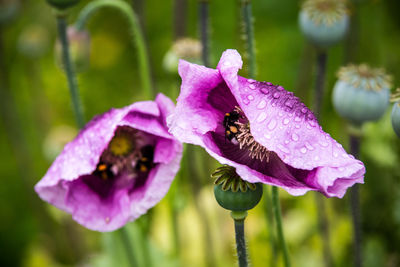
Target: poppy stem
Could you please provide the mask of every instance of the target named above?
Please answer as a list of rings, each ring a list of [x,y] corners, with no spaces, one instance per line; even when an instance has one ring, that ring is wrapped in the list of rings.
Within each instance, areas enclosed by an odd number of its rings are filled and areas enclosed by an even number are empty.
[[[272,255],[271,259],[270,266],[273,267],[277,266],[277,254],[276,237],[273,230],[274,226],[274,217],[273,212],[271,195],[269,190],[269,186],[268,185],[264,185],[264,205],[267,224],[267,228],[269,229],[269,240],[271,247]]]
[[[244,230],[244,221],[247,215],[247,212],[238,212],[232,211],[230,216],[234,219],[235,233],[236,245],[239,267],[247,267],[248,265],[246,244]]]
[[[250,78],[255,78],[256,74],[256,70],[255,49],[255,44],[253,23],[251,0],[241,0],[241,10],[244,24],[244,28],[246,41],[246,49],[248,57],[249,62],[248,67],[249,65],[249,71],[248,73]]]
[[[206,67],[210,67],[209,56],[209,0],[199,0],[199,22],[201,38],[202,48],[202,59],[203,63]]]
[[[287,246],[285,240],[283,230],[282,220],[281,209],[279,199],[279,192],[277,187],[273,185],[272,190],[272,198],[274,213],[276,221],[277,230],[279,243],[280,243],[281,249],[283,253],[284,265],[286,267],[290,267],[291,265]]]
[[[361,218],[360,203],[359,188],[358,183],[351,188],[350,195],[350,199],[351,211],[353,226],[354,262],[354,267],[362,267],[362,257],[361,244],[362,240],[361,225]],[[357,158],[359,157],[360,145],[360,138],[354,135],[350,135],[350,151],[353,156]]]
[[[57,25],[59,37],[62,48],[62,56],[63,64],[68,83],[69,88],[76,120],[77,123],[80,129],[83,127],[85,123],[81,101],[79,95],[79,90],[73,64],[72,63],[69,48],[69,43],[67,35],[67,31],[66,12],[59,12],[57,15]]]
[[[323,252],[325,267],[333,267],[333,262],[331,252],[330,242],[329,223],[328,217],[326,211],[325,199],[321,195],[316,195],[315,198],[318,214],[318,218],[319,230],[321,234],[322,241],[323,247]],[[324,89],[326,73],[327,59],[327,52],[324,50],[317,52],[317,63],[316,61],[317,69],[315,87],[314,111],[317,118],[321,121],[323,103],[324,93]]]
[[[106,7],[111,7],[117,9],[123,13],[128,20],[132,34],[133,41],[136,45],[138,51],[139,61],[139,69],[143,88],[148,98],[153,98],[155,94],[155,90],[152,84],[149,59],[147,48],[145,44],[145,40],[137,16],[129,4],[121,0],[116,0],[112,1],[106,0],[94,0],[85,6],[80,13],[76,22],[76,27],[78,31],[83,30],[87,21],[95,12],[101,8]]]
[[[120,235],[121,233],[121,237],[125,250],[126,248],[127,259],[128,257],[129,264],[131,267],[135,267],[139,266],[136,259],[132,253],[133,249],[132,243],[130,239],[129,234],[125,227],[119,230]]]

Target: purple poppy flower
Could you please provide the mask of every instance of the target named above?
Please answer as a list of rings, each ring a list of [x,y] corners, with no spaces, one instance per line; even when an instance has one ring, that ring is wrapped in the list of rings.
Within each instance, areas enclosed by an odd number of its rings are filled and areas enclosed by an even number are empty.
[[[73,141],[67,144],[62,152],[56,159],[43,178],[34,188],[42,199],[67,212],[72,214],[73,219],[89,229],[100,231],[112,231],[137,218],[160,201],[167,192],[171,183],[179,168],[182,151],[182,145],[168,131],[166,124],[166,117],[174,110],[174,105],[170,99],[160,93],[154,101],[138,102],[120,109],[112,109],[107,112],[92,119]]]
[[[181,141],[202,146],[221,163],[235,167],[238,174],[245,180],[253,183],[259,182],[282,187],[292,195],[301,195],[310,190],[319,191],[329,197],[343,197],[347,188],[357,183],[362,183],[365,170],[363,163],[346,153],[343,147],[322,130],[313,113],[290,92],[279,86],[266,82],[260,82],[238,76],[238,71],[242,66],[242,59],[236,50],[227,50],[223,54],[216,70],[182,61],[179,66],[179,72],[182,79],[181,91],[175,111],[167,120],[172,134]]]

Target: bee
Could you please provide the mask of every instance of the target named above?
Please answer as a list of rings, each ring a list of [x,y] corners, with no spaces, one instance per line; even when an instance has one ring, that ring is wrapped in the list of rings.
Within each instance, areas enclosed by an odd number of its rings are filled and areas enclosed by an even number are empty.
[[[100,161],[96,167],[96,170],[92,173],[97,176],[98,176],[104,180],[106,180],[110,179],[114,177],[114,174],[111,169],[111,165]]]
[[[225,136],[229,141],[236,140],[236,138],[235,138],[239,131],[236,123],[238,122],[241,117],[242,117],[240,113],[239,113],[236,109],[229,113],[226,113],[224,117],[223,124],[225,128]]]
[[[154,163],[153,164],[154,154],[154,147],[149,145],[147,145],[141,149],[141,159],[140,157],[136,165],[136,169],[141,172],[147,172],[153,167]]]

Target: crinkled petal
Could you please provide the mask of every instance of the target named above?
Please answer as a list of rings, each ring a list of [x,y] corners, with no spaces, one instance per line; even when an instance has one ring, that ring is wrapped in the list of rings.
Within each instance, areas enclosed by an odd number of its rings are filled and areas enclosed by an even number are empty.
[[[261,182],[281,186],[293,195],[303,194],[309,190],[317,190],[330,197],[342,197],[347,188],[356,183],[362,183],[365,170],[364,165],[346,152],[343,147],[322,130],[312,112],[296,97],[282,87],[243,78],[237,75],[238,71],[242,66],[242,59],[236,50],[228,50],[223,53],[217,68],[225,83],[225,87],[218,82],[218,87],[202,89],[203,84],[196,88],[198,84],[192,81],[202,81],[206,84],[208,79],[201,77],[202,73],[192,73],[191,69],[204,69],[199,66],[186,63],[182,67],[185,71],[181,72],[182,82],[182,92],[178,100],[177,106],[181,110],[186,109],[184,114],[176,112],[172,115],[174,119],[169,122],[171,132],[182,141],[201,145],[213,156],[223,164],[228,164],[235,167],[242,178],[251,182]],[[221,153],[221,146],[216,145],[213,139],[205,138],[204,134],[208,132],[218,132],[222,126],[224,112],[232,111],[230,104],[225,111],[215,105],[210,105],[212,97],[210,93],[218,95],[215,91],[223,92],[224,98],[230,98],[232,94],[238,106],[242,109],[250,124],[251,133],[256,141],[269,150],[275,152],[286,165],[302,171],[300,176],[291,171],[285,173],[286,178],[291,175],[292,184],[280,181],[278,177],[272,177],[259,172],[243,163],[228,159]],[[192,119],[195,112],[199,116],[206,115],[194,122],[204,127],[201,132],[197,132]],[[191,98],[197,99],[195,107],[187,98],[189,94]],[[224,89],[229,88],[229,93]],[[293,179],[297,180],[296,184]]]
[[[155,102],[151,101],[138,102],[124,108],[111,110],[92,119],[75,139],[65,146],[62,152],[56,159],[43,178],[34,188],[42,199],[72,214],[75,220],[89,229],[101,231],[112,231],[122,226],[127,222],[135,219],[157,203],[165,195],[178,169],[183,147],[167,130],[165,122],[166,118],[173,110],[173,102],[160,93]],[[114,184],[111,189],[103,194],[94,191],[92,186],[98,186],[89,183],[91,173],[95,170],[102,152],[106,149],[118,126],[127,126],[140,130],[144,135],[149,134],[155,141],[155,154],[156,166],[150,172],[149,176],[144,180],[144,184],[132,191],[129,178],[118,178],[118,184]],[[150,193],[146,190],[156,190]]]

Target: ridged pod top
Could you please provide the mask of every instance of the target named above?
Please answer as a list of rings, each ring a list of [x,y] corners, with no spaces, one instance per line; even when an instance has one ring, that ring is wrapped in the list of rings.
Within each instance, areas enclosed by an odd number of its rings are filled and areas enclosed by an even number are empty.
[[[339,20],[348,13],[348,9],[347,9],[345,0],[308,0],[303,3],[302,9],[310,16],[312,21],[316,24],[320,24],[322,23],[327,25],[331,25]]]
[[[390,88],[392,85],[391,80],[392,82],[392,77],[386,73],[384,69],[380,68],[372,68],[365,64],[355,65],[352,64],[341,68],[338,73],[338,78],[343,81],[350,84],[356,88],[361,88],[367,90],[380,91],[384,88]]]

